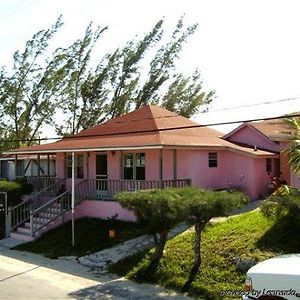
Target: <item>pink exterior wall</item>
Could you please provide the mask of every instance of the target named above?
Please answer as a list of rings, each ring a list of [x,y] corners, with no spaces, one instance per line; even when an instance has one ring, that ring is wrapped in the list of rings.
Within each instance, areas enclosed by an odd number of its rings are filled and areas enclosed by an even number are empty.
[[[266,159],[249,156],[234,152],[228,151],[211,151],[201,150],[177,149],[177,179],[192,179],[192,184],[201,187],[215,189],[240,188],[253,199],[262,197],[266,195],[268,191],[268,185],[270,178],[266,171]],[[134,152],[145,152],[146,180],[160,180],[159,163],[160,149],[153,150],[140,150]],[[108,179],[120,179],[121,173],[121,151],[111,152],[107,151]],[[163,179],[168,180],[172,180],[174,175],[173,160],[173,150],[163,149]],[[96,152],[84,153],[85,162],[84,165],[84,173],[86,178],[95,179],[96,173]],[[218,168],[209,168],[208,163],[208,158],[209,152],[218,152]],[[57,156],[57,173],[63,177],[64,171],[64,155],[59,153]],[[66,187],[70,188],[70,179]],[[130,153],[133,151],[123,152],[124,153]],[[276,166],[273,161],[273,168]]]
[[[119,203],[112,201],[99,201],[87,200],[89,201],[84,201],[76,207],[76,210],[78,214],[77,218],[87,217],[91,217],[96,218],[105,219],[109,218],[118,214],[117,219],[125,221],[136,221],[136,217],[133,212],[129,211],[128,210],[121,207]]]
[[[77,206],[74,213],[74,220],[86,217],[97,218],[105,220],[114,216],[118,213],[117,219],[124,221],[135,222],[137,218],[136,217],[133,212],[127,210],[121,207],[117,202],[109,201],[96,201],[88,200],[84,201]],[[71,210],[65,214],[63,218],[59,217],[42,229],[36,236],[40,236],[41,234],[59,226],[65,222],[70,221],[72,217]]]
[[[280,148],[279,144],[270,140],[266,137],[253,128],[251,127],[246,126],[244,127],[233,134],[228,138],[229,141],[234,142],[250,145],[255,145],[259,148],[265,149],[267,150],[279,152]]]
[[[239,188],[251,197],[251,199],[256,199],[267,195],[268,191],[268,185],[270,178],[266,170],[266,163],[265,158],[256,158],[228,151],[218,151],[218,168],[209,168],[208,163],[208,153],[213,151],[185,150],[178,150],[178,178],[191,178],[193,185],[206,188],[216,189]]]

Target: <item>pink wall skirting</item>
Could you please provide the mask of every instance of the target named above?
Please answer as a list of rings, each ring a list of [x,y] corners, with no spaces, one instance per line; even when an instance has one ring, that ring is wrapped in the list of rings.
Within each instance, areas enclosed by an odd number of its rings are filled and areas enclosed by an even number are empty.
[[[118,213],[117,219],[124,221],[131,221],[135,222],[137,218],[136,217],[133,212],[130,211],[121,207],[119,203],[112,201],[104,201],[90,200],[86,200],[81,203],[75,207],[74,218],[75,220],[80,219],[85,217],[96,218],[105,220],[109,218],[113,217]],[[71,220],[72,216],[71,211],[68,211],[63,217],[59,217],[42,229],[41,233],[48,231],[61,225],[61,224]]]

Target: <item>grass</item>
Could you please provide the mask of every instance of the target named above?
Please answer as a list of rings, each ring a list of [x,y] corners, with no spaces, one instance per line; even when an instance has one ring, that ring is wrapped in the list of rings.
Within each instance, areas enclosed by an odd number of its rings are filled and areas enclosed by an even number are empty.
[[[40,254],[49,258],[56,258],[62,256],[75,256],[79,257],[102,250],[135,237],[145,234],[144,230],[136,224],[132,222],[127,222],[115,220],[103,220],[88,218],[75,220],[75,248],[72,247],[71,236],[72,232],[71,221],[46,233],[39,239],[16,247],[13,249]],[[108,233],[110,229],[116,229],[116,238],[109,238]]]
[[[235,266],[232,262],[233,258],[240,257],[250,257],[260,261],[284,253],[300,252],[300,231],[299,224],[292,224],[284,219],[280,224],[264,217],[260,212],[255,211],[231,218],[224,222],[208,226],[203,234],[202,241],[202,265],[201,270],[198,274],[189,291],[189,295],[199,299],[226,299],[226,297],[221,297],[219,292],[226,290],[242,290],[244,285],[245,278],[245,274],[237,271]],[[193,230],[172,238],[166,245],[164,256],[157,271],[153,279],[144,272],[150,262],[149,257],[152,250],[140,253],[115,264],[110,267],[110,271],[134,280],[140,282],[153,282],[180,291],[188,277],[192,265],[193,257],[193,249],[192,245],[194,235]]]

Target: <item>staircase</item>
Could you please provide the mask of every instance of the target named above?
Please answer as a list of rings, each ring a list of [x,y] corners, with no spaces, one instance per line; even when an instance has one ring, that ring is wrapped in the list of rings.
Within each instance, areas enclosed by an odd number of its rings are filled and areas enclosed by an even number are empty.
[[[63,223],[64,221],[65,214],[71,210],[72,206],[71,195],[71,191],[62,191],[58,196],[57,193],[65,183],[63,179],[59,181],[11,209],[11,237],[21,240],[31,241],[38,237],[43,233]],[[83,180],[75,186],[75,206],[89,197],[87,181]]]
[[[47,226],[54,222],[57,218],[61,216],[62,208],[60,203],[55,203],[49,207],[48,212],[43,211],[34,215],[30,216],[29,220],[21,225],[16,227],[14,231],[11,232],[11,237],[15,238],[20,240],[31,241],[38,237],[43,233],[47,231]]]

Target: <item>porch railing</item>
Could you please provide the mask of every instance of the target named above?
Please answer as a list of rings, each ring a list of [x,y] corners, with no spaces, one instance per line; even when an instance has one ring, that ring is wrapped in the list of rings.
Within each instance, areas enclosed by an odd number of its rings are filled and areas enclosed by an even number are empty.
[[[90,179],[88,182],[88,191],[90,199],[103,200],[113,200],[114,195],[119,192],[126,191],[133,191],[153,189],[158,189],[174,187],[182,187],[191,185],[191,179],[166,180],[159,181],[153,180],[154,181],[138,180],[116,180],[94,179]]]
[[[33,236],[47,225],[52,222],[59,217],[64,217],[64,214],[72,208],[72,200],[70,191],[66,191],[61,194],[43,205],[31,211],[30,216],[30,235]],[[75,205],[79,204],[82,200],[88,199],[88,189],[87,180],[84,180],[75,185]]]
[[[31,211],[42,205],[48,201],[52,198],[63,192],[62,190],[65,186],[65,179],[56,178],[54,183],[46,188],[39,192],[34,194],[16,206],[12,207],[11,212],[11,229],[13,230],[30,219],[30,211]]]
[[[25,176],[27,182],[33,185],[35,190],[38,191],[42,190],[56,183],[57,179],[55,176],[56,175],[43,175],[41,176]]]

